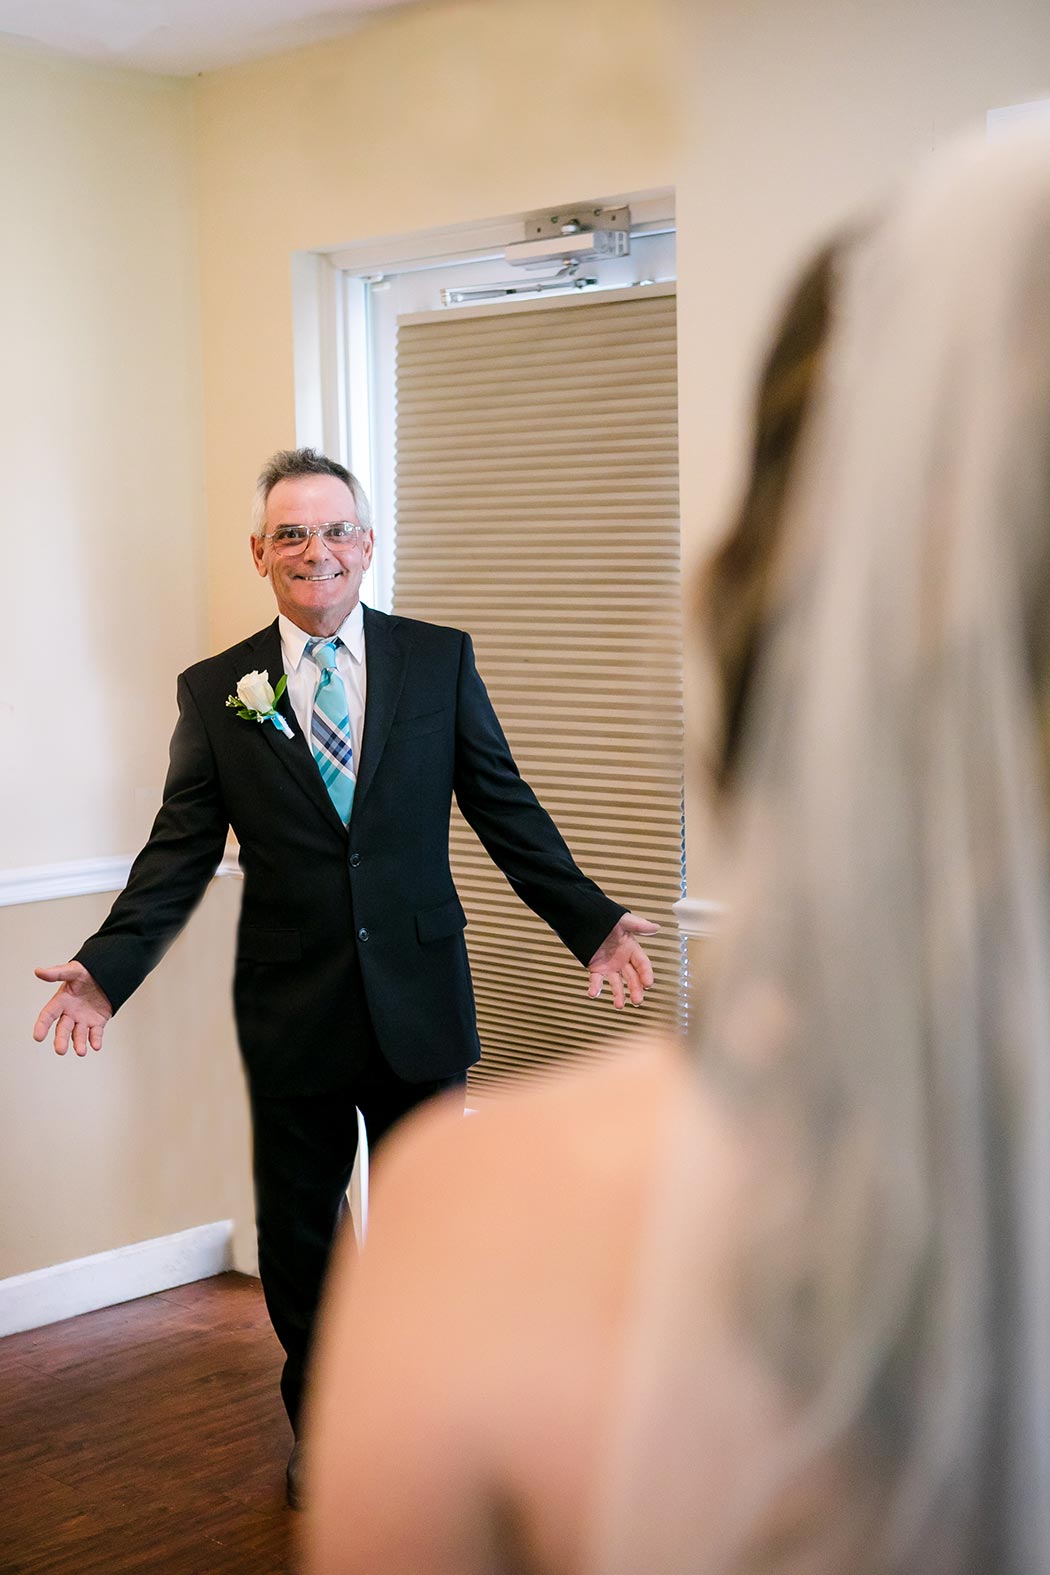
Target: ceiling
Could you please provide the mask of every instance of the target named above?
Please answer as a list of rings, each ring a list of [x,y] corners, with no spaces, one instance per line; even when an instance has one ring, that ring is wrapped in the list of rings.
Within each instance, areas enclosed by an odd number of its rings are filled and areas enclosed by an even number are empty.
[[[352,32],[363,14],[416,0],[267,0],[0,0],[0,33],[65,54],[154,73],[190,75]]]

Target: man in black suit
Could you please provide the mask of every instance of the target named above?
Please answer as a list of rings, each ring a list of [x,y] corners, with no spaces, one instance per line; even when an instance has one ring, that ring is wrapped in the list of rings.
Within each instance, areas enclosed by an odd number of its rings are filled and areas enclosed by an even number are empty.
[[[260,1274],[270,1316],[286,1354],[281,1390],[293,1428],[297,1430],[305,1363],[329,1250],[354,1162],[359,1107],[373,1148],[406,1111],[442,1090],[461,1090],[479,1047],[460,905],[449,868],[448,831],[452,796],[511,885],[589,969],[591,996],[608,980],[616,1006],[641,999],[653,972],[636,936],[656,928],[608,899],[577,867],[556,828],[519,774],[476,668],[470,638],[460,631],[374,612],[358,600],[373,548],[367,501],[355,477],[325,456],[304,448],[274,455],[259,479],[253,525],[252,560],[273,587],[280,617],[266,629],[183,673],[163,803],[150,835],[106,921],[69,963],[36,971],[61,987],[40,1013],[33,1035],[43,1041],[53,1024],[55,1051],[100,1049],[106,1023],[150,971],[196,905],[220,861],[229,827],[239,840],[244,883],[234,987],[237,1026],[251,1101]],[[284,675],[288,687],[273,700],[268,675]]]

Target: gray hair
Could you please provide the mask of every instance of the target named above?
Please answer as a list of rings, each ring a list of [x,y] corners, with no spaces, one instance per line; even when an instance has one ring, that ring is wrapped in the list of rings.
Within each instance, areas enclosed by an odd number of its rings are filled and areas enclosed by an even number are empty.
[[[343,465],[310,447],[278,451],[267,461],[259,475],[252,505],[252,536],[258,538],[264,534],[266,507],[270,493],[280,481],[308,475],[329,475],[343,482],[352,494],[359,522],[367,528],[371,528],[371,511],[368,498],[359,480]]]

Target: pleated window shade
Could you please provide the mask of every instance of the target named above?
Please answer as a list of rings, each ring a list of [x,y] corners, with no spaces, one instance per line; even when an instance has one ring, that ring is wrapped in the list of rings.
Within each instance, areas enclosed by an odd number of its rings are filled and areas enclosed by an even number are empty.
[[[475,1092],[549,1075],[567,1061],[598,1057],[638,1033],[682,1025],[685,957],[671,907],[683,891],[683,781],[675,311],[673,287],[657,286],[531,303],[407,317],[399,321],[397,363],[395,612],[465,629],[473,636],[479,667],[520,768],[567,840],[577,862],[612,897],[664,926],[648,944],[657,980],[642,1009],[611,1010],[607,986],[599,1003],[586,999],[586,975],[553,934],[515,897],[457,810],[451,828],[453,871],[468,917],[467,941],[475,986],[483,1056],[470,1081]]]

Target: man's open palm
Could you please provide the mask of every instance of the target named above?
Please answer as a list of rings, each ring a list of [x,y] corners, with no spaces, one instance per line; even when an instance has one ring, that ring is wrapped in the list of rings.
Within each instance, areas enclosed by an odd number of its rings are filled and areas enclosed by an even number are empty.
[[[64,964],[35,969],[36,977],[49,982],[59,982],[61,986],[44,1007],[35,1023],[33,1037],[38,1042],[44,1041],[54,1023],[54,1050],[60,1055],[66,1054],[71,1040],[77,1056],[85,1056],[89,1045],[96,1051],[101,1048],[105,1026],[113,1014],[110,1001],[80,962],[72,961]]]
[[[658,924],[626,911],[590,960],[588,967],[590,978],[588,995],[594,998],[601,994],[603,982],[609,982],[615,1008],[622,1009],[628,997],[636,1006],[642,1003],[645,991],[653,982],[653,970],[650,960],[636,937],[651,934],[658,932]]]

